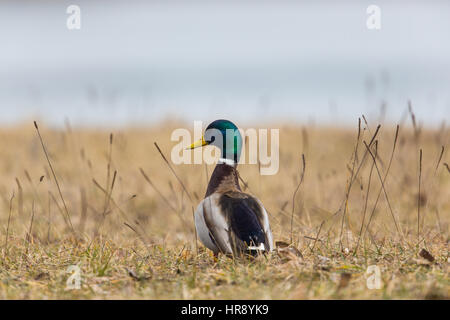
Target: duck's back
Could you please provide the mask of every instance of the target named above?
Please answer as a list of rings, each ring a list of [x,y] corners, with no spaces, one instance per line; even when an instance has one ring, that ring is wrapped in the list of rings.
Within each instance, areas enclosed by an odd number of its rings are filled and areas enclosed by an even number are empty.
[[[250,247],[260,247],[262,243],[264,250],[270,250],[269,240],[264,231],[265,217],[266,214],[264,209],[255,198],[247,194],[240,192],[229,192],[221,195],[219,199],[219,205],[222,212],[226,215],[232,230],[235,236],[234,242],[239,250],[254,253],[255,249],[251,250],[247,249]]]

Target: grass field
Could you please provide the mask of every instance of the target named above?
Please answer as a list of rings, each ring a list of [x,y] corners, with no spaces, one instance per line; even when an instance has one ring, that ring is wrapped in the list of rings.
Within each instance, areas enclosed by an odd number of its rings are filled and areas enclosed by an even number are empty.
[[[370,145],[378,124],[362,121],[358,136],[358,123],[352,128],[335,128],[312,125],[294,127],[274,123],[263,127],[280,129],[280,168],[277,175],[261,177],[258,165],[241,165],[239,170],[248,192],[257,196],[268,210],[277,248],[272,254],[252,260],[234,261],[221,255],[216,261],[196,239],[193,224],[193,211],[204,194],[213,166],[197,165],[172,165],[189,192],[188,196],[155,147],[156,141],[169,161],[172,145],[170,135],[173,129],[193,125],[169,122],[146,128],[127,128],[108,130],[80,129],[49,129],[42,123],[39,128],[60,188],[60,194],[33,123],[0,129],[0,224],[0,299],[415,299],[448,299],[450,291],[449,264],[450,180],[448,149],[450,129],[443,126],[434,130],[412,126],[409,118],[401,127],[396,140],[396,125],[383,124],[368,150],[364,142]],[[377,265],[381,272],[381,289],[368,289],[366,269],[371,265]],[[79,265],[82,287],[71,289],[67,287],[69,265]],[[302,153],[306,164],[303,183],[299,184],[303,169]]]

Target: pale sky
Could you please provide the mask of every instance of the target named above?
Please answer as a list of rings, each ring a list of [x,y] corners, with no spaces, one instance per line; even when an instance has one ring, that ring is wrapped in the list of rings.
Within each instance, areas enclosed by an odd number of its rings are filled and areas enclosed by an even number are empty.
[[[381,100],[388,100],[388,116],[398,118],[405,108],[407,99],[412,98],[419,115],[433,124],[450,117],[450,2],[444,1],[382,1],[284,1],[186,1],[3,1],[0,6],[0,108],[12,111],[2,121],[17,121],[36,115],[53,122],[59,122],[66,117],[79,121],[116,123],[141,121],[145,118],[159,119],[168,114],[182,114],[185,107],[191,109],[194,118],[208,113],[211,118],[223,114],[249,120],[262,113],[269,117],[277,116],[302,121],[313,118],[317,122],[335,120],[337,111],[339,120],[358,117],[363,112],[376,112]],[[69,31],[66,27],[66,7],[75,3],[81,7],[81,30]],[[374,3],[381,8],[381,31],[367,30],[367,6]]]

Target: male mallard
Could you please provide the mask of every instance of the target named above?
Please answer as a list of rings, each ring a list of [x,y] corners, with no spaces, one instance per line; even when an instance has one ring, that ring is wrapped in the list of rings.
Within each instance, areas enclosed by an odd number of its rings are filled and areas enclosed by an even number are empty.
[[[203,244],[217,255],[219,252],[236,256],[243,254],[249,254],[254,255],[260,252],[267,252],[273,250],[273,239],[269,223],[268,215],[261,202],[256,198],[241,191],[238,178],[237,165],[240,157],[242,146],[242,137],[237,127],[231,122],[227,120],[217,120],[209,124],[202,139],[190,145],[190,149],[207,145],[217,146],[221,152],[221,156],[211,176],[204,199],[200,202],[195,213],[195,224],[198,236]]]

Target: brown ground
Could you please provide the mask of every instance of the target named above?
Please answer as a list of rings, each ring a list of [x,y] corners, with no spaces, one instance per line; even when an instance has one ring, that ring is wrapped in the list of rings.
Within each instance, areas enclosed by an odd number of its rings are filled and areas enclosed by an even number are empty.
[[[291,127],[276,124],[264,127],[280,128],[280,168],[277,175],[259,176],[258,165],[240,165],[239,171],[250,192],[262,201],[269,212],[275,240],[290,244],[289,248],[280,247],[271,255],[251,261],[235,261],[221,256],[217,262],[199,243],[195,245],[192,212],[204,194],[208,177],[214,167],[201,165],[178,165],[173,167],[192,198],[192,203],[152,143],[156,141],[169,159],[172,146],[170,135],[174,128],[193,125],[168,123],[149,128],[130,128],[109,130],[73,129],[50,130],[41,124],[40,128],[67,207],[66,212],[33,124],[0,129],[0,219],[2,227],[0,233],[0,299],[82,298],[157,299],[189,298],[252,299],[360,299],[449,298],[449,274],[450,171],[444,164],[450,162],[448,155],[449,129],[426,130],[401,127],[392,163],[383,191],[380,181],[387,171],[395,137],[395,125],[383,125],[378,135],[378,159],[375,167],[363,141],[369,142],[376,129],[376,123],[370,124],[370,131],[363,120],[359,144],[357,128]],[[367,289],[365,271],[369,265],[378,265],[381,271],[382,289]],[[81,289],[67,289],[68,265],[81,267]],[[306,160],[305,178],[296,195],[291,234],[291,220],[294,193],[302,172],[302,153]],[[419,192],[419,149],[423,151],[420,197]],[[143,169],[153,185],[145,180],[139,169]],[[109,132],[113,132],[113,144],[109,144]],[[422,249],[426,250],[434,259],[428,258]],[[358,144],[356,162],[353,155]],[[445,150],[438,164],[443,145]]]

